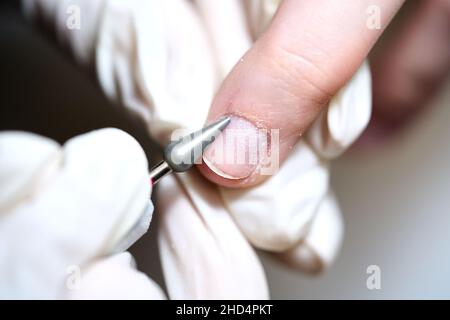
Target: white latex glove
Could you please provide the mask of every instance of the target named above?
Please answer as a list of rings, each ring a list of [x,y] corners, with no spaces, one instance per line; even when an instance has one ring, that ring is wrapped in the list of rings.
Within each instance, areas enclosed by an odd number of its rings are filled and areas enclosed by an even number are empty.
[[[246,190],[234,190],[217,187],[204,180],[195,172],[166,178],[160,183],[157,204],[163,213],[160,223],[159,244],[165,278],[170,298],[265,298],[269,296],[264,272],[258,258],[249,244],[268,251],[298,269],[313,272],[321,270],[332,262],[338,251],[343,236],[343,226],[338,205],[329,189],[329,161],[343,152],[358,136],[367,125],[371,109],[370,74],[366,63],[344,89],[332,100],[327,109],[291,154],[278,173],[259,186]],[[245,5],[236,0],[218,1],[198,0],[194,1],[178,0],[157,1],[85,0],[70,1],[42,0],[25,0],[27,11],[32,15],[37,5],[44,9],[45,16],[54,23],[62,41],[70,46],[82,64],[94,63],[101,86],[108,96],[140,116],[148,123],[149,133],[161,144],[167,143],[174,128],[197,129],[203,125],[213,96],[220,82],[270,20],[277,7],[277,1],[263,0],[245,1]],[[68,31],[65,25],[67,3],[77,3],[82,12],[90,12],[84,17],[85,25],[80,30]]]
[[[152,216],[153,206],[149,199],[151,188],[149,184],[147,161],[143,150],[131,136],[117,129],[103,129],[79,136],[68,141],[62,147],[52,140],[30,133],[10,131],[0,133],[0,262],[0,298],[126,298],[157,299],[165,298],[160,288],[146,276],[135,269],[130,253],[114,253],[124,251],[147,230]]]

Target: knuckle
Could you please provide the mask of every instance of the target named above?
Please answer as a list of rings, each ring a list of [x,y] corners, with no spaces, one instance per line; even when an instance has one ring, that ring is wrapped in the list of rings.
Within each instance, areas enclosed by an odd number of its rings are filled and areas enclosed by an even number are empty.
[[[283,87],[290,93],[298,98],[320,105],[326,104],[332,97],[336,91],[333,87],[333,77],[331,73],[322,66],[321,62],[324,58],[320,51],[315,49],[315,53],[302,50],[294,50],[291,45],[287,45],[278,43],[267,44],[265,50],[267,59],[272,69],[275,70],[275,74],[282,82]]]

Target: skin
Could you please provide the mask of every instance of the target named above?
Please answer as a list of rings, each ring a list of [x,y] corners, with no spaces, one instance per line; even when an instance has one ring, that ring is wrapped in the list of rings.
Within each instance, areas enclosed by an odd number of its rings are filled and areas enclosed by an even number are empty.
[[[246,119],[261,129],[280,129],[280,165],[285,160],[293,146],[312,123],[334,94],[340,90],[358,69],[386,27],[403,4],[404,0],[360,0],[356,1],[322,0],[299,1],[295,0],[283,0],[269,27],[235,66],[223,83],[211,106],[208,121],[213,121],[226,114],[235,115]],[[204,176],[219,185],[230,187],[247,187],[263,182],[269,176],[259,175],[257,169],[248,177],[240,179],[231,179],[218,174],[204,163],[198,167]],[[367,8],[372,5],[377,5],[381,10],[381,29],[371,29],[367,27]],[[225,166],[223,171],[230,169]]]
[[[374,108],[372,121],[360,141],[359,146],[372,147],[379,144],[410,122],[426,107],[428,102],[441,87],[450,72],[450,0],[423,0],[413,2],[383,45],[373,54],[372,61]]]

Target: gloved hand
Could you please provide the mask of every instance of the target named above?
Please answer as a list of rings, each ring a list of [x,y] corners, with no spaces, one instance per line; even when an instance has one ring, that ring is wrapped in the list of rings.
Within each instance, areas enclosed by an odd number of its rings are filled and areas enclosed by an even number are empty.
[[[163,213],[160,219],[159,242],[164,274],[170,298],[267,298],[269,294],[263,269],[251,245],[274,253],[275,257],[300,270],[316,272],[328,266],[336,256],[342,239],[343,226],[338,206],[329,187],[329,161],[343,152],[358,136],[367,124],[371,110],[370,73],[365,63],[352,79],[331,101],[301,140],[297,142],[277,173],[262,184],[245,190],[217,187],[206,181],[196,172],[168,177],[160,182],[157,203]],[[151,135],[163,145],[169,141],[171,132],[177,128],[197,129],[203,125],[214,94],[222,80],[265,27],[277,8],[277,1],[245,1],[245,7],[238,1],[198,1],[170,0],[161,2],[108,0],[96,1],[24,0],[25,8],[30,17],[39,12],[54,25],[62,43],[70,47],[78,61],[84,65],[94,65],[102,88],[108,96],[146,121]],[[80,30],[67,30],[67,6],[77,4],[83,20]]]
[[[152,216],[153,206],[149,199],[151,191],[145,154],[139,145],[131,136],[117,129],[103,129],[73,138],[62,146],[51,140],[31,133],[9,131],[0,133],[0,261],[0,298],[47,298],[112,298],[163,299],[164,295],[159,287],[145,275],[135,270],[132,256],[124,251],[147,230]]]

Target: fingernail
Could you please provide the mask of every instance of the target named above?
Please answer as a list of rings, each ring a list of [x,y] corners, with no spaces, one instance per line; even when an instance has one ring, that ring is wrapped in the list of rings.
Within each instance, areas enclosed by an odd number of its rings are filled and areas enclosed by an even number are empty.
[[[229,179],[243,179],[252,175],[257,169],[262,157],[267,153],[267,136],[264,131],[259,129],[251,122],[241,117],[235,116],[231,116],[231,122],[218,138],[206,149],[203,155],[203,159],[207,165],[213,172],[222,177]]]

